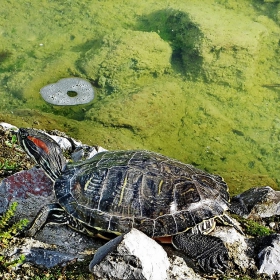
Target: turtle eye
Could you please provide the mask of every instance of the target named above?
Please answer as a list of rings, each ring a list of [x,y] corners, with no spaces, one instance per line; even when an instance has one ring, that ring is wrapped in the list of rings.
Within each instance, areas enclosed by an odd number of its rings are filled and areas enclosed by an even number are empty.
[[[18,132],[18,135],[21,136],[19,137],[23,139],[27,138],[28,134],[26,130],[22,128],[20,128]]]
[[[44,142],[41,140],[37,138],[31,136],[27,136],[27,139],[31,141],[31,143],[32,141],[34,145],[40,149],[44,150],[47,154],[49,153],[49,149],[45,143],[46,142]]]

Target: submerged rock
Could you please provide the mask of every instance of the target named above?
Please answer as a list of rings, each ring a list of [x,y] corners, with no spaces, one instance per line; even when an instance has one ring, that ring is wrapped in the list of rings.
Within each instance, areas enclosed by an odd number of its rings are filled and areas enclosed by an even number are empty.
[[[98,81],[100,86],[108,90],[109,93],[114,92],[122,92],[123,95],[125,89],[130,87],[134,91],[137,86],[147,82],[147,80],[151,79],[151,75],[159,76],[171,70],[170,60],[172,52],[170,45],[166,42],[155,32],[147,32],[127,30],[123,31],[119,30],[111,34],[105,36],[102,41],[101,47],[97,49],[94,47],[87,52],[85,57],[79,64],[88,77]]]
[[[183,73],[194,79],[200,79],[239,88],[246,88],[250,86],[256,70],[255,67],[262,43],[262,39],[268,35],[267,30],[265,26],[239,13],[239,14],[229,10],[225,11],[222,7],[213,9],[209,6],[198,9],[197,5],[193,6],[189,5],[179,5],[174,9],[169,8],[155,12],[149,15],[146,20],[149,21],[150,29],[157,30],[171,41],[174,48],[174,53],[181,57]]]

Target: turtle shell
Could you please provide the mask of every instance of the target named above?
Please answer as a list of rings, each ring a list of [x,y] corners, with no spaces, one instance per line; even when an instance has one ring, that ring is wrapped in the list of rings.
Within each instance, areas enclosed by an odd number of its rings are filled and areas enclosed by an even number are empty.
[[[55,182],[54,189],[58,201],[67,213],[87,226],[103,231],[118,233],[126,232],[133,227],[152,237],[173,235],[187,230],[206,220],[222,215],[228,208],[229,195],[227,186],[220,176],[211,175],[194,167],[153,152],[143,151],[115,151],[98,153],[93,158],[80,163],[68,164],[62,174]]]

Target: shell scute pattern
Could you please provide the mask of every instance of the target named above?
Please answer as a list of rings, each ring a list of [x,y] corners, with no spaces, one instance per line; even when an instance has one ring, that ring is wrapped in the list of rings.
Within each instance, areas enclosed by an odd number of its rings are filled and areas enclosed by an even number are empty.
[[[57,179],[54,189],[59,202],[68,213],[84,224],[106,231],[119,232],[124,232],[134,227],[151,236],[161,236],[177,234],[206,220],[221,215],[227,209],[228,197],[226,185],[219,176],[212,176],[191,166],[152,152],[140,151],[117,151],[99,153],[91,159],[81,163],[68,165],[65,169],[61,177]]]
[[[178,233],[177,221],[176,220],[174,216],[170,215],[167,215],[163,216],[159,216],[156,220],[155,218],[155,223],[153,235],[156,236],[162,236],[166,234],[166,232],[169,232],[170,236],[171,235]],[[187,228],[185,227],[184,227],[183,231]]]
[[[190,228],[195,226],[196,224],[195,218],[194,217],[192,213],[188,211],[184,211],[174,214],[173,216],[176,222],[178,232],[182,232],[186,230],[186,228]],[[189,226],[186,226],[186,221],[188,221],[187,224]]]

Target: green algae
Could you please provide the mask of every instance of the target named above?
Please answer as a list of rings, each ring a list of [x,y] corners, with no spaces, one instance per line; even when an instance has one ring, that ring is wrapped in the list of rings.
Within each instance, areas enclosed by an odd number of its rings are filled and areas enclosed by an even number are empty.
[[[261,237],[269,235],[275,233],[275,232],[268,227],[261,224],[253,220],[249,219],[242,218],[241,216],[235,215],[233,213],[233,216],[236,220],[242,224],[242,227],[245,233],[252,236],[257,237]]]
[[[2,61],[0,53],[0,92],[1,96],[0,113],[1,120],[20,126],[30,126],[47,129],[59,129],[89,144],[100,145],[108,149],[150,149],[199,167],[208,171],[222,175],[228,183],[233,195],[253,186],[266,185],[279,189],[280,147],[279,88],[263,88],[263,84],[279,83],[279,21],[277,11],[280,5],[255,1],[161,1],[131,1],[129,6],[122,1],[66,1],[62,3],[46,0],[12,3],[0,3],[0,50],[4,51]],[[45,103],[38,93],[41,87],[72,75],[87,79],[96,87],[96,97],[90,105],[65,108],[60,108]]]
[[[98,85],[108,94],[124,94],[131,90],[136,91],[136,89],[147,83],[154,78],[170,72],[171,67],[170,60],[172,50],[168,43],[164,42],[156,32],[147,32],[120,30],[122,31],[116,31],[103,38],[99,49],[93,48],[86,52],[84,57],[78,61],[79,66],[81,70],[87,77],[91,77],[93,80],[98,81]]]

